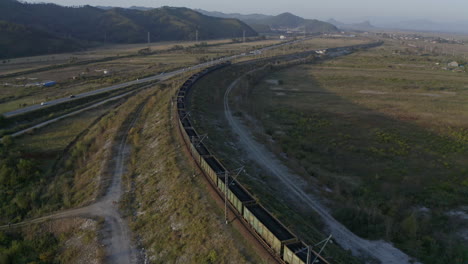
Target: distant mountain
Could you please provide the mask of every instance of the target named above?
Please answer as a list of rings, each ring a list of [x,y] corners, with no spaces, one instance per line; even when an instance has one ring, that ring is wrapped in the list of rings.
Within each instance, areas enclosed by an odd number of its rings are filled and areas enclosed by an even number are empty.
[[[337,27],[341,27],[347,24],[344,23],[339,21],[338,21],[332,18],[326,21],[331,24],[336,26]]]
[[[208,11],[200,9],[196,9],[194,10],[205,15],[216,17],[225,18],[235,18],[243,21],[248,20],[250,21],[255,20],[265,19],[272,16],[260,14],[247,14],[247,15],[236,13],[228,13],[228,14],[220,12],[214,11]]]
[[[156,8],[143,7],[137,6],[130,6],[132,7],[124,8],[125,9],[131,9],[135,10],[146,11],[151,10]],[[118,7],[112,6],[94,6],[97,8],[105,10],[110,10]]]
[[[348,30],[371,30],[376,28],[369,22],[371,21],[365,21],[360,23],[346,24],[342,22],[336,20],[332,18],[333,19],[329,19],[327,22],[332,24],[339,28],[339,29]]]
[[[311,33],[326,32],[337,32],[338,30],[335,26],[329,23],[321,21],[314,19],[305,19],[301,17],[294,15],[290,13],[283,13],[276,16],[273,16],[266,18],[253,21],[244,21],[249,24],[251,23],[262,24],[267,25],[274,29],[279,29],[283,28],[296,29],[303,28],[305,27],[307,32]]]
[[[149,31],[152,41],[183,40],[194,40],[197,29],[199,39],[204,40],[208,39],[241,37],[244,30],[247,36],[257,36],[256,32],[246,24],[236,19],[219,18],[207,16],[186,8],[163,7],[144,11],[133,9],[113,8],[107,10],[90,6],[76,7],[65,7],[53,4],[32,4],[22,3],[12,0],[0,0],[0,19],[13,24],[22,25],[27,29],[46,33],[48,38],[53,37],[58,40],[63,39],[86,42],[138,43],[147,41],[147,35]],[[31,50],[37,50],[32,48],[36,43],[30,42]],[[3,57],[9,57],[14,56],[10,54]]]
[[[313,19],[305,19],[301,17],[294,15],[290,13],[283,13],[276,16],[265,15],[259,14],[253,14],[245,15],[234,13],[236,14],[227,14],[219,12],[214,12],[206,11],[198,9],[197,11],[207,15],[228,18],[236,18],[242,20],[253,28],[260,33],[264,33],[271,32],[271,29],[276,29],[274,30],[289,28],[290,29],[306,28],[307,32],[311,33],[324,32],[335,32],[339,30],[333,25],[329,23]]]

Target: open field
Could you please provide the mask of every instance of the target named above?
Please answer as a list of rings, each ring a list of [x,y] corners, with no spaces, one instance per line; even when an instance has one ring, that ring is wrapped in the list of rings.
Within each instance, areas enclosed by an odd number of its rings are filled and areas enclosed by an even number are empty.
[[[446,56],[431,56],[408,50],[396,43],[390,42],[384,46],[316,64],[299,66],[272,73],[257,85],[244,92],[245,101],[241,102],[235,114],[249,124],[257,138],[277,154],[280,159],[308,182],[310,191],[321,193],[337,218],[354,232],[365,238],[392,241],[396,246],[425,263],[462,263],[467,260],[466,236],[467,172],[466,167],[468,156],[467,127],[468,73],[442,69],[451,59]],[[320,224],[314,219],[315,225],[303,226],[306,213],[300,208],[281,206],[286,201],[279,201],[274,193],[281,193],[281,188],[239,154],[239,149],[223,121],[221,101],[226,85],[235,78],[226,73],[202,80],[195,90],[192,115],[200,134],[209,133],[208,143],[232,169],[246,164],[249,174],[240,176],[243,183],[281,219],[310,242],[320,237]],[[328,256],[335,254],[327,251]]]
[[[335,217],[360,236],[372,239],[386,239],[424,263],[465,263],[468,259],[468,249],[466,245],[468,177],[468,73],[441,69],[449,60],[443,56],[422,55],[415,52],[404,53],[406,48],[388,41],[385,46],[335,59],[316,65],[303,65],[270,74],[257,86],[249,90],[249,96],[242,104],[242,111],[258,120],[250,122],[259,139],[272,150],[287,164],[313,186],[317,181],[324,197],[328,198]]]
[[[0,73],[5,74],[13,72],[28,70],[58,64],[64,64],[69,63],[71,59],[75,62],[100,59],[111,57],[127,56],[136,54],[139,50],[150,47],[153,50],[166,50],[176,45],[180,45],[186,47],[195,45],[197,42],[166,42],[150,43],[150,46],[146,43],[136,44],[111,44],[80,52],[36,56],[11,59],[5,61],[5,63],[0,64]],[[223,40],[215,40],[207,41],[208,44],[221,44],[231,42],[230,38]]]
[[[268,174],[255,163],[248,159],[237,144],[237,140],[233,135],[228,124],[224,119],[223,98],[226,87],[239,76],[248,71],[250,67],[235,65],[229,68],[220,70],[207,76],[195,84],[191,109],[192,123],[199,134],[208,134],[209,138],[203,141],[215,154],[218,159],[231,171],[245,165],[245,172],[239,175],[238,180],[253,194],[257,201],[263,205],[276,217],[302,239],[313,245],[328,236],[318,215],[293,199],[289,199],[279,183],[268,179]],[[331,244],[324,250],[324,257],[334,263],[360,263],[357,259],[353,258],[349,253],[339,248],[335,244]]]
[[[241,43],[234,43],[230,40],[220,40],[196,44],[191,42],[167,43],[151,47],[152,53],[145,55],[137,55],[138,51],[147,47],[143,45],[123,45],[108,48],[112,50],[125,51],[125,56],[116,57],[106,61],[98,61],[83,65],[77,65],[80,61],[74,57],[69,58],[69,63],[57,68],[34,72],[7,78],[2,78],[0,82],[0,88],[2,92],[0,96],[0,112],[6,112],[30,105],[97,89],[115,84],[138,79],[143,77],[173,70],[224,56],[246,52],[251,49],[280,42],[277,40],[266,40]],[[87,59],[102,59],[111,55],[109,50],[103,48],[89,53]],[[50,87],[35,86],[35,84],[50,80],[56,81],[57,85]],[[31,62],[24,62],[25,58],[21,59],[25,65],[35,65],[35,59],[31,57]],[[24,64],[16,64],[5,63],[10,68],[19,67]]]

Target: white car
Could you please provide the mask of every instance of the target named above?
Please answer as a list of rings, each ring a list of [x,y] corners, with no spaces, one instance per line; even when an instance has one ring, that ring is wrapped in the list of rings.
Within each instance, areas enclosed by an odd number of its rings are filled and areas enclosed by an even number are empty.
[[[40,106],[41,104],[41,106],[46,105],[48,104],[45,102],[41,102]]]

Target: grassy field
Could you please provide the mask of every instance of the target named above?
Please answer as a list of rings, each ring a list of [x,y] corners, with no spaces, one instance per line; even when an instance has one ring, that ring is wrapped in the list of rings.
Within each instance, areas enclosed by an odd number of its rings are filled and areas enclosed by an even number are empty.
[[[451,58],[440,56],[426,55],[410,51],[396,43],[388,42],[384,46],[314,65],[303,65],[273,73],[267,77],[251,91],[251,96],[242,104],[243,110],[261,122],[254,124],[260,140],[267,145],[292,168],[311,182],[319,181],[323,193],[332,203],[335,217],[360,236],[372,239],[385,239],[393,242],[409,254],[418,258],[425,263],[463,263],[468,261],[468,250],[463,231],[468,225],[465,220],[468,189],[468,74],[464,72],[455,72],[442,69]]]

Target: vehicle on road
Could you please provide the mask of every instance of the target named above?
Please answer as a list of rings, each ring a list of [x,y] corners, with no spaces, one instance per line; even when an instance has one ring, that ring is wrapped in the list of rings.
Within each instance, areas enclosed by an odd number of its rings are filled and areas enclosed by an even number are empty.
[[[40,106],[41,104],[41,106],[46,105],[47,105],[47,102],[41,102]]]
[[[70,95],[69,98],[75,98],[77,96],[73,95]]]

